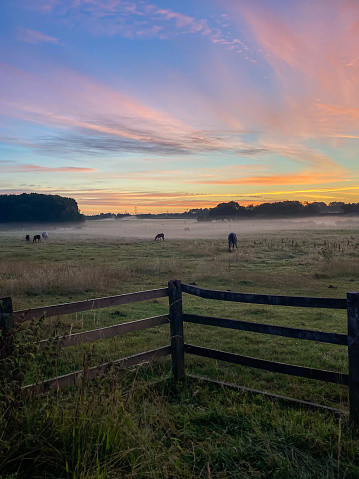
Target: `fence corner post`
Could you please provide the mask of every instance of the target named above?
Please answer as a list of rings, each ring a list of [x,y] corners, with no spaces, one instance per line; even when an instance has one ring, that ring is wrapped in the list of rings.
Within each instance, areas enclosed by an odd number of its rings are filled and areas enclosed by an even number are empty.
[[[349,371],[349,386],[350,420],[355,429],[359,430],[359,292],[348,292],[347,297],[348,332],[348,349]]]
[[[12,302],[11,297],[6,297],[4,298],[0,298],[0,330],[2,330],[2,334],[7,334],[11,332],[14,326],[13,313]]]
[[[184,351],[183,318],[182,313],[182,286],[180,280],[172,280],[168,282],[169,304],[169,317],[170,321],[171,343],[172,367],[172,372],[175,379],[178,380],[185,378]]]

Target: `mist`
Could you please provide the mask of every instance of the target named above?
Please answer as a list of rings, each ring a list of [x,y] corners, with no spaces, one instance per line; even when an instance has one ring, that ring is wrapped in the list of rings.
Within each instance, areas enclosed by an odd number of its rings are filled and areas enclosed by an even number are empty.
[[[32,241],[32,235],[47,231],[49,235],[49,240],[61,240],[70,239],[74,240],[109,239],[122,239],[153,240],[158,233],[164,233],[166,240],[175,239],[214,239],[227,238],[228,233],[234,231],[237,235],[246,234],[285,231],[291,232],[307,230],[336,230],[359,229],[359,217],[320,216],[322,217],[277,219],[249,220],[198,222],[194,219],[139,219],[135,217],[116,219],[90,220],[84,223],[67,225],[56,224],[38,225],[15,225],[3,224],[0,228],[1,236],[24,237],[29,233]]]

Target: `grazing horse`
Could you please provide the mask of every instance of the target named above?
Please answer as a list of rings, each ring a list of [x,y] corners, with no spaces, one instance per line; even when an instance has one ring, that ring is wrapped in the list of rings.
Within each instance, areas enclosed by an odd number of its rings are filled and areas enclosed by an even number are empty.
[[[230,252],[232,248],[233,249],[233,251],[235,246],[238,250],[237,243],[237,237],[235,233],[231,232],[228,236],[228,244],[229,250]]]
[[[162,239],[164,242],[164,234],[162,233],[158,234],[157,234],[155,238],[155,241],[160,240]]]
[[[28,242],[30,241],[30,235],[26,235],[25,239],[27,243]]]
[[[39,235],[35,235],[33,238],[33,242],[41,242],[41,236]]]
[[[48,238],[48,233],[46,232],[42,232],[42,239],[46,241]]]

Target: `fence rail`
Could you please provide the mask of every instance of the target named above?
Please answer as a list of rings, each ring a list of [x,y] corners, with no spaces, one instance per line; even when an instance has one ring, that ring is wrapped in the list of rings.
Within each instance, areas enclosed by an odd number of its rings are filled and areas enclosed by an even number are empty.
[[[169,323],[169,315],[163,315],[115,325],[104,328],[72,334],[64,337],[57,338],[57,346],[62,348],[64,347],[75,346],[81,344],[103,339],[107,339],[118,335],[122,335],[131,332],[138,331]],[[47,339],[39,342],[39,349],[41,350],[51,343],[52,339]]]
[[[5,335],[12,328],[14,323],[36,318],[62,315],[169,296],[169,314],[139,320],[66,336],[59,340],[59,347],[75,346],[84,343],[107,338],[164,324],[170,323],[170,335],[171,345],[148,351],[107,363],[47,380],[40,384],[25,386],[23,395],[30,396],[40,390],[56,389],[74,384],[81,376],[90,379],[98,376],[113,367],[123,369],[171,354],[173,376],[179,380],[185,378],[185,354],[200,356],[275,372],[349,386],[350,417],[355,426],[359,427],[359,293],[353,292],[347,293],[347,298],[328,298],[280,296],[209,290],[182,283],[178,280],[168,281],[168,288],[164,288],[58,305],[49,306],[13,312],[11,298],[0,299],[0,327]],[[349,374],[275,362],[184,343],[184,322],[274,335],[346,346],[348,350]],[[341,334],[257,323],[239,320],[196,315],[183,312],[182,292],[206,299],[268,305],[319,308],[347,309],[348,334]],[[325,407],[307,402],[237,386],[239,388],[298,403],[321,407]],[[41,350],[52,340],[45,340],[38,343]],[[213,383],[228,386],[228,384],[215,381]]]
[[[348,375],[341,373],[334,372],[287,364],[265,360],[255,358],[202,347],[188,344],[185,344],[185,351],[190,354],[213,359],[219,360],[251,367],[279,373],[311,379],[314,379],[339,384],[348,385]]]
[[[94,366],[87,369],[86,371],[82,370],[49,379],[38,384],[33,384],[23,387],[23,397],[27,398],[34,394],[36,394],[53,389],[59,389],[63,387],[74,386],[80,378],[91,379],[102,376],[112,368],[119,369],[125,369],[166,356],[171,354],[171,346],[164,346],[166,347],[159,348],[116,360],[112,362],[105,363],[98,366]]]
[[[134,303],[151,299],[155,299],[168,296],[168,288],[162,288],[151,290],[100,298],[99,298],[76,302],[47,306],[24,310],[14,311],[13,313],[14,323],[21,322],[28,320],[38,319],[44,316],[49,317],[92,310],[124,304]]]
[[[226,291],[207,290],[183,283],[182,288],[183,292],[203,298],[208,299],[237,302],[282,306],[308,307],[315,308],[347,309],[347,303],[346,299],[336,298],[300,297],[290,296],[255,294],[230,292]]]
[[[308,340],[347,346],[348,344],[348,336],[344,334],[330,333],[319,331],[300,329],[295,328],[250,322],[239,320],[202,316],[184,313],[183,316],[183,321],[197,324],[214,326],[233,329],[287,337],[299,339]]]

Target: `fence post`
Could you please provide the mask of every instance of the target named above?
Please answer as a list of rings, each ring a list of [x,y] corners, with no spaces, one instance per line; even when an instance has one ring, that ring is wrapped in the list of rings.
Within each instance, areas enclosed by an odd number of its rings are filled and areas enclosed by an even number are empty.
[[[10,332],[14,328],[13,313],[12,302],[11,297],[6,297],[4,298],[0,298],[0,330],[2,330],[2,334],[6,334]]]
[[[348,332],[348,348],[349,370],[349,390],[350,412],[350,420],[355,428],[359,428],[359,292],[348,292],[347,297]]]
[[[12,333],[14,326],[13,315],[12,302],[11,297],[7,297],[3,298],[0,298],[0,360],[6,359],[12,355],[14,346],[14,337]],[[0,374],[2,380],[4,378],[3,374]],[[1,373],[5,373],[3,367]]]
[[[183,379],[185,375],[184,358],[184,344],[183,327],[182,304],[182,288],[180,280],[172,280],[168,282],[169,302],[169,317],[170,321],[171,343],[172,365],[172,371],[175,379]]]

